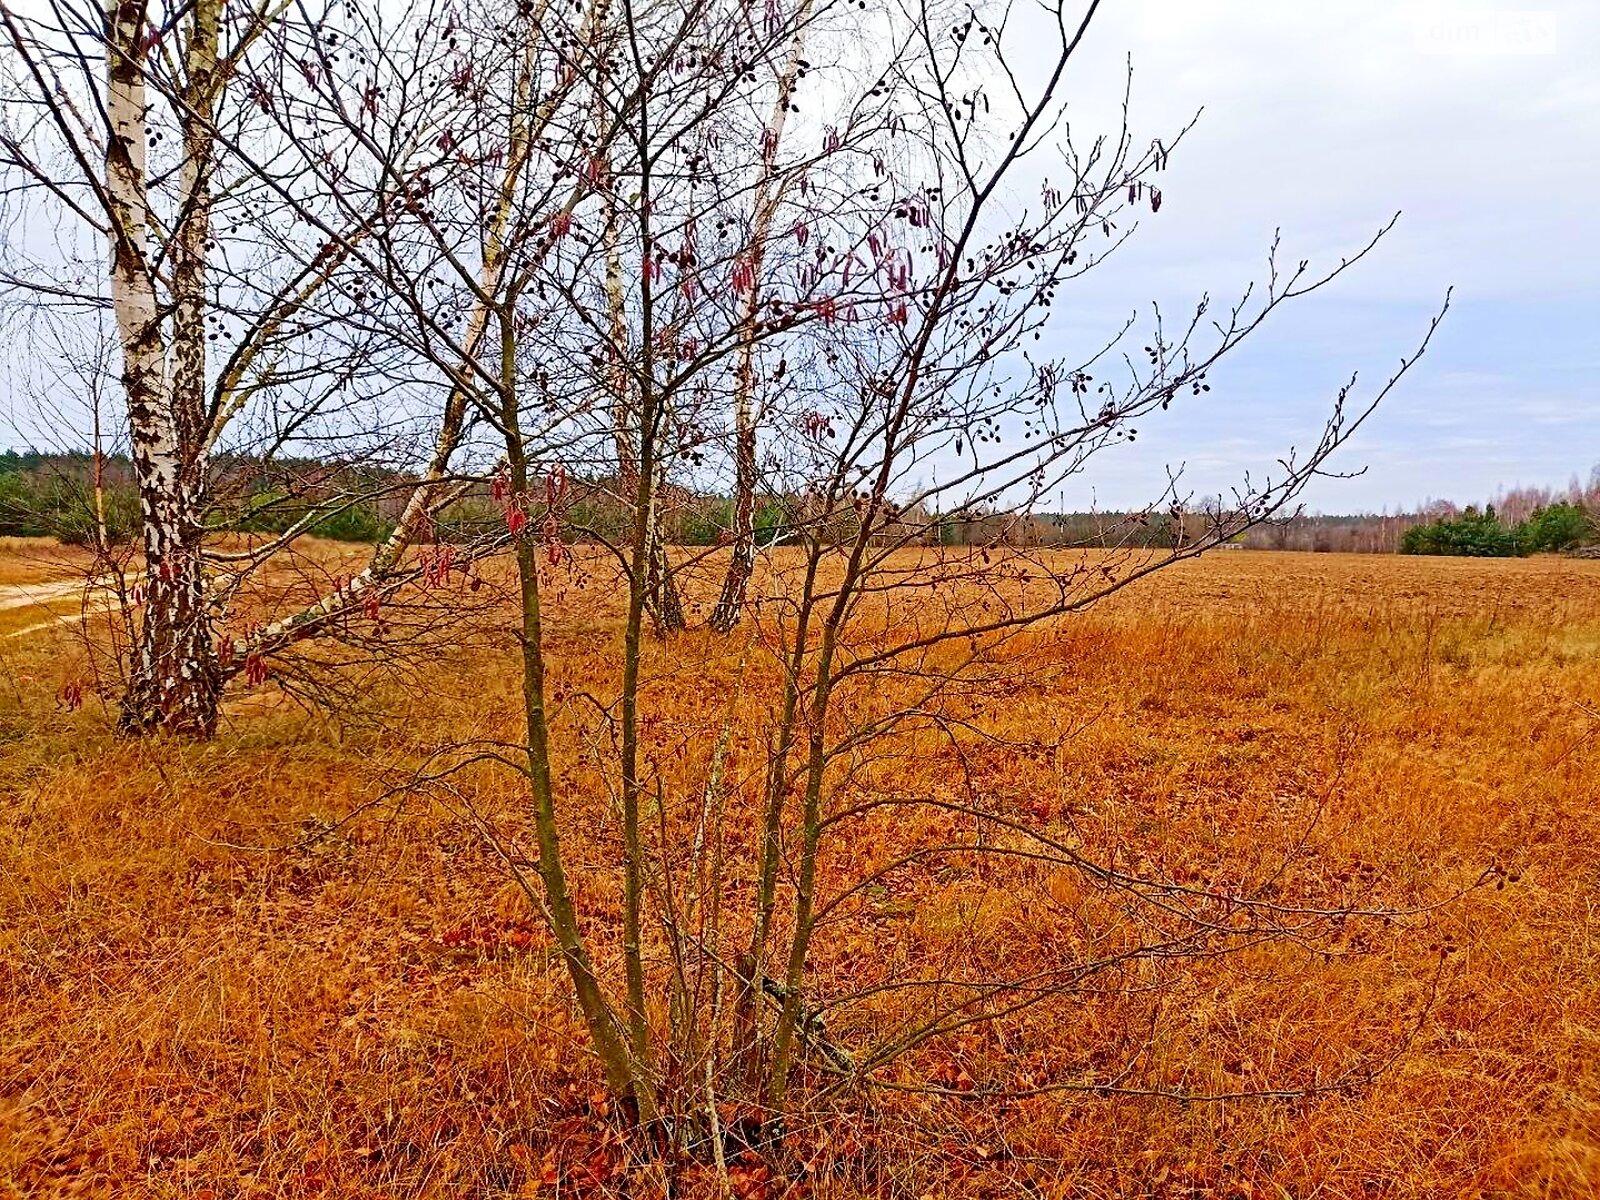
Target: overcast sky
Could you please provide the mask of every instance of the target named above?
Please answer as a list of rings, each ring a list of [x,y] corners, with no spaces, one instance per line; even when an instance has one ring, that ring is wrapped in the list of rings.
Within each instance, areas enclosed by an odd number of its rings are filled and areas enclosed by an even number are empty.
[[[1528,9],[1416,0],[1107,0],[1071,83],[1088,119],[1120,88],[1125,55],[1133,56],[1133,125],[1141,140],[1169,131],[1203,106],[1200,124],[1171,161],[1160,215],[1144,217],[1135,242],[1076,294],[1057,337],[1095,329],[1154,298],[1173,313],[1208,291],[1224,299],[1261,271],[1274,228],[1282,226],[1286,257],[1331,261],[1357,248],[1397,210],[1404,215],[1384,244],[1331,290],[1299,302],[1216,375],[1206,403],[1146,424],[1136,447],[1102,463],[1066,500],[1123,506],[1147,497],[1152,470],[1183,461],[1200,490],[1217,490],[1244,469],[1268,466],[1284,446],[1313,438],[1329,400],[1351,370],[1378,384],[1416,343],[1450,285],[1453,307],[1429,354],[1346,452],[1345,469],[1368,468],[1359,479],[1321,482],[1307,499],[1323,511],[1409,507],[1428,497],[1476,500],[1517,484],[1562,484],[1600,459],[1600,3],[1572,0]]]
[[[1322,512],[1410,508],[1431,497],[1475,501],[1520,484],[1561,485],[1600,462],[1600,17],[1597,0],[1561,0],[1532,9],[1434,0],[1106,0],[1067,79],[1075,132],[1086,134],[1116,120],[1129,56],[1134,70],[1132,120],[1137,145],[1171,134],[1203,107],[1198,125],[1171,159],[1160,214],[1146,215],[1131,245],[1058,299],[1054,349],[1070,357],[1157,300],[1171,317],[1190,308],[1205,290],[1223,302],[1262,274],[1274,229],[1282,227],[1284,259],[1330,264],[1359,248],[1398,210],[1399,224],[1373,255],[1328,289],[1285,310],[1211,378],[1214,391],[1143,424],[1137,445],[1109,454],[1054,501],[1068,508],[1137,506],[1149,500],[1168,466],[1184,465],[1187,484],[1200,494],[1227,490],[1247,469],[1258,474],[1290,446],[1314,441],[1333,396],[1352,371],[1377,386],[1415,346],[1452,285],[1454,304],[1430,352],[1336,463],[1359,478],[1319,482],[1305,498]]]

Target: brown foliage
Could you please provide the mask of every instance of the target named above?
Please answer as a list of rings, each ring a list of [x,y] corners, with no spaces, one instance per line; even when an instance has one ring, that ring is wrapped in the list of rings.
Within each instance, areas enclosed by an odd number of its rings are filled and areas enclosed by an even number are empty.
[[[1325,903],[1417,904],[1501,869],[1458,903],[1307,956],[1283,944],[1228,958],[1142,963],[1143,982],[973,1029],[920,1050],[880,1080],[938,1084],[944,1093],[886,1090],[850,1108],[820,1104],[794,1135],[798,1162],[785,1178],[729,1145],[727,1183],[736,1196],[1589,1196],[1600,1182],[1600,939],[1590,911],[1599,870],[1600,568],[1590,563],[1231,554],[1173,567],[1080,616],[1011,643],[1006,686],[973,689],[968,718],[985,737],[900,745],[865,768],[859,787],[971,787],[1008,812],[1173,876],[1218,884],[1301,836],[1317,851],[1295,885]],[[688,1195],[718,1192],[710,1162],[647,1163],[616,1127],[544,930],[476,829],[486,819],[517,842],[529,820],[502,774],[461,772],[435,800],[395,790],[442,741],[520,736],[514,644],[505,635],[435,659],[418,686],[387,683],[364,702],[375,720],[340,724],[278,701],[270,680],[233,706],[214,745],[119,742],[94,698],[78,712],[53,700],[80,668],[69,626],[6,639],[41,616],[19,605],[0,618],[0,1195],[658,1195],[669,1170]],[[896,962],[1050,963],[1098,921],[1078,875],[980,856],[891,878],[817,940],[816,994],[892,976]],[[667,786],[702,779],[737,666],[738,647],[695,633],[646,650],[646,685],[673,714],[643,733]],[[619,616],[616,582],[584,556],[551,615],[552,692],[580,722],[586,693],[605,694]],[[595,954],[616,958],[617,859],[600,776],[578,756],[556,764],[574,801],[563,830]],[[1206,1093],[1294,1089],[1401,1048],[1401,1057],[1369,1084],[1331,1095],[1202,1103],[1023,1089],[1138,1065],[1128,1083]],[[822,865],[836,879],[943,831],[886,818]],[[844,1044],[900,1017],[892,991],[829,1031]],[[745,679],[751,721],[730,739],[730,779],[736,775],[772,680]],[[8,553],[0,565],[7,586],[44,574]],[[729,802],[757,804],[755,780]]]

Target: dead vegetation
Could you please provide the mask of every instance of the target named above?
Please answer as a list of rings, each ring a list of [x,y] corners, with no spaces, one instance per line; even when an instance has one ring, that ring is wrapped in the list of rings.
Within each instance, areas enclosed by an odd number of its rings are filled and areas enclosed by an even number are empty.
[[[1513,562],[1232,554],[1180,565],[1005,648],[1007,670],[962,695],[968,736],[889,744],[852,779],[857,788],[976,794],[1020,824],[1215,889],[1291,845],[1308,851],[1284,886],[1307,903],[1424,910],[1347,936],[1211,958],[1146,958],[1110,986],[929,1043],[842,1105],[817,1086],[784,1176],[730,1144],[725,1187],[738,1196],[1589,1196],[1600,1179],[1600,950],[1594,914],[1600,847],[1600,568],[1552,558]],[[86,682],[78,626],[61,624],[0,646],[0,1186],[12,1195],[216,1196],[637,1195],[718,1193],[712,1162],[642,1163],[617,1130],[548,935],[479,831],[486,823],[516,844],[530,820],[505,777],[464,771],[431,793],[404,786],[441,742],[520,737],[515,641],[488,616],[470,651],[439,652],[417,678],[376,678],[361,707],[330,714],[289,703],[269,681],[234,703],[214,744],[117,740],[114,707],[73,707],[62,686]],[[1104,925],[1079,877],[1018,859],[974,855],[864,889],[818,937],[813,974],[817,996],[888,983],[903,964],[1049,968]],[[667,789],[703,778],[738,678],[744,699],[728,745],[730,779],[754,745],[772,681],[741,664],[740,643],[693,632],[645,649],[653,722],[642,736]],[[615,581],[584,555],[552,572],[547,650],[558,721],[582,722],[585,693],[605,694],[621,612]],[[563,753],[570,872],[596,955],[616,959],[617,856],[601,778],[580,752]],[[925,806],[911,823],[886,817],[820,868],[848,879],[880,859],[952,835]],[[826,1033],[847,1050],[906,1020],[888,987]],[[8,547],[0,572],[6,584],[50,577],[37,547]],[[0,611],[0,635],[40,618],[19,607]],[[1118,1093],[1140,1090],[1241,1097],[1206,1101]],[[759,803],[749,780],[728,803]]]

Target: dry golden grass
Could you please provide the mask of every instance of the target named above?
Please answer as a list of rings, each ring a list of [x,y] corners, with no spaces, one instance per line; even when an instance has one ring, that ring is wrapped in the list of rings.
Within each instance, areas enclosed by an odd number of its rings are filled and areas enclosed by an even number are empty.
[[[974,701],[973,718],[995,733],[1041,745],[1075,731],[1050,755],[968,747],[975,786],[1045,823],[1069,818],[1172,870],[1226,875],[1294,835],[1313,806],[1328,897],[1368,874],[1377,900],[1411,904],[1472,881],[1496,858],[1519,878],[1379,935],[1359,952],[1298,968],[1278,950],[1166,970],[1150,1078],[1203,1089],[1255,1090],[1406,1044],[1392,1068],[1352,1094],[1195,1104],[1054,1094],[1002,1106],[888,1094],[870,1122],[819,1125],[819,1154],[836,1168],[811,1182],[813,1196],[1588,1197],[1600,1186],[1600,564],[1547,559],[1498,562],[1220,553],[1155,576],[1090,612],[1009,645],[1016,685]],[[217,743],[119,742],[99,707],[68,713],[52,697],[83,669],[74,627],[53,627],[0,648],[0,1195],[418,1196],[536,1194],[545,1161],[562,1161],[561,1194],[584,1194],[583,1159],[608,1149],[591,1100],[598,1079],[542,935],[485,848],[453,814],[417,800],[366,807],[439,743],[472,733],[517,736],[513,642],[500,633],[376,688],[360,711],[309,714],[264,693],[237,701]],[[823,940],[816,971],[825,984],[874,964],[936,955],[1047,955],[1080,898],[1059,873],[977,864],[881,900],[882,916]],[[693,781],[722,720],[737,653],[697,633],[650,652],[653,697],[672,714],[646,731],[668,783]],[[924,1072],[1060,1074],[1150,1037],[1109,1004],[943,1045]],[[555,690],[608,688],[616,594],[598,574],[559,597],[551,636]],[[604,956],[612,858],[591,767],[574,756],[561,765],[581,895]],[[66,571],[70,552],[0,548],[0,584],[23,583]],[[512,783],[486,775],[463,782],[476,806],[514,831],[523,819]],[[954,769],[931,743],[873,768],[914,789]],[[769,680],[747,678],[752,739]],[[842,873],[879,847],[864,843],[824,865]],[[0,610],[0,637],[31,620]],[[1437,994],[1415,1039],[1405,1039],[1437,982]],[[920,831],[882,828],[885,843]]]

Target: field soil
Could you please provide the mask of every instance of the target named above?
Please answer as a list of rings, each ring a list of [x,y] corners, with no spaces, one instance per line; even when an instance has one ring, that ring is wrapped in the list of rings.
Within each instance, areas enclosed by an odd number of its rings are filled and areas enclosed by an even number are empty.
[[[910,742],[862,771],[862,786],[920,791],[961,779],[1010,813],[1183,879],[1243,879],[1284,846],[1314,847],[1317,866],[1300,881],[1328,903],[1400,909],[1407,914],[1344,941],[1150,965],[1118,993],[943,1040],[885,1082],[934,1081],[832,1104],[792,1134],[807,1170],[790,1182],[736,1161],[725,1185],[739,1197],[1595,1197],[1600,1179],[1600,562],[1551,558],[1493,561],[1232,551],[1177,566],[1004,646],[962,713],[973,734],[956,747]],[[104,592],[84,588],[82,554],[46,543],[0,544],[0,1196],[345,1197],[661,1195],[659,1176],[625,1160],[547,934],[480,831],[523,836],[527,801],[515,774],[473,768],[442,789],[412,786],[439,746],[520,738],[517,647],[498,575],[461,597],[461,621],[394,661],[352,651],[239,687],[212,744],[115,737],[115,681],[95,640],[110,635]],[[978,861],[917,877],[871,901],[818,946],[817,987],[824,990],[946,955],[1011,965],[1071,951],[1082,898],[1062,872]],[[573,872],[598,954],[615,953],[615,856],[605,784],[579,736],[586,698],[613,694],[620,593],[600,558],[581,551],[550,573],[552,688],[573,733],[560,770]],[[696,631],[648,648],[646,753],[665,796],[694,790],[739,688],[733,751],[755,762],[777,678],[760,667],[759,620],[731,640]],[[891,825],[823,862],[824,888],[882,849],[931,832]],[[349,551],[329,547],[269,582],[273,601],[314,589]],[[1091,1076],[1133,1062],[1127,1095],[1021,1085]],[[724,1186],[708,1166],[680,1174],[676,1194],[714,1196]],[[896,602],[982,605],[986,597],[954,593]],[[757,812],[758,771],[729,800]],[[703,614],[715,587],[690,586]]]

